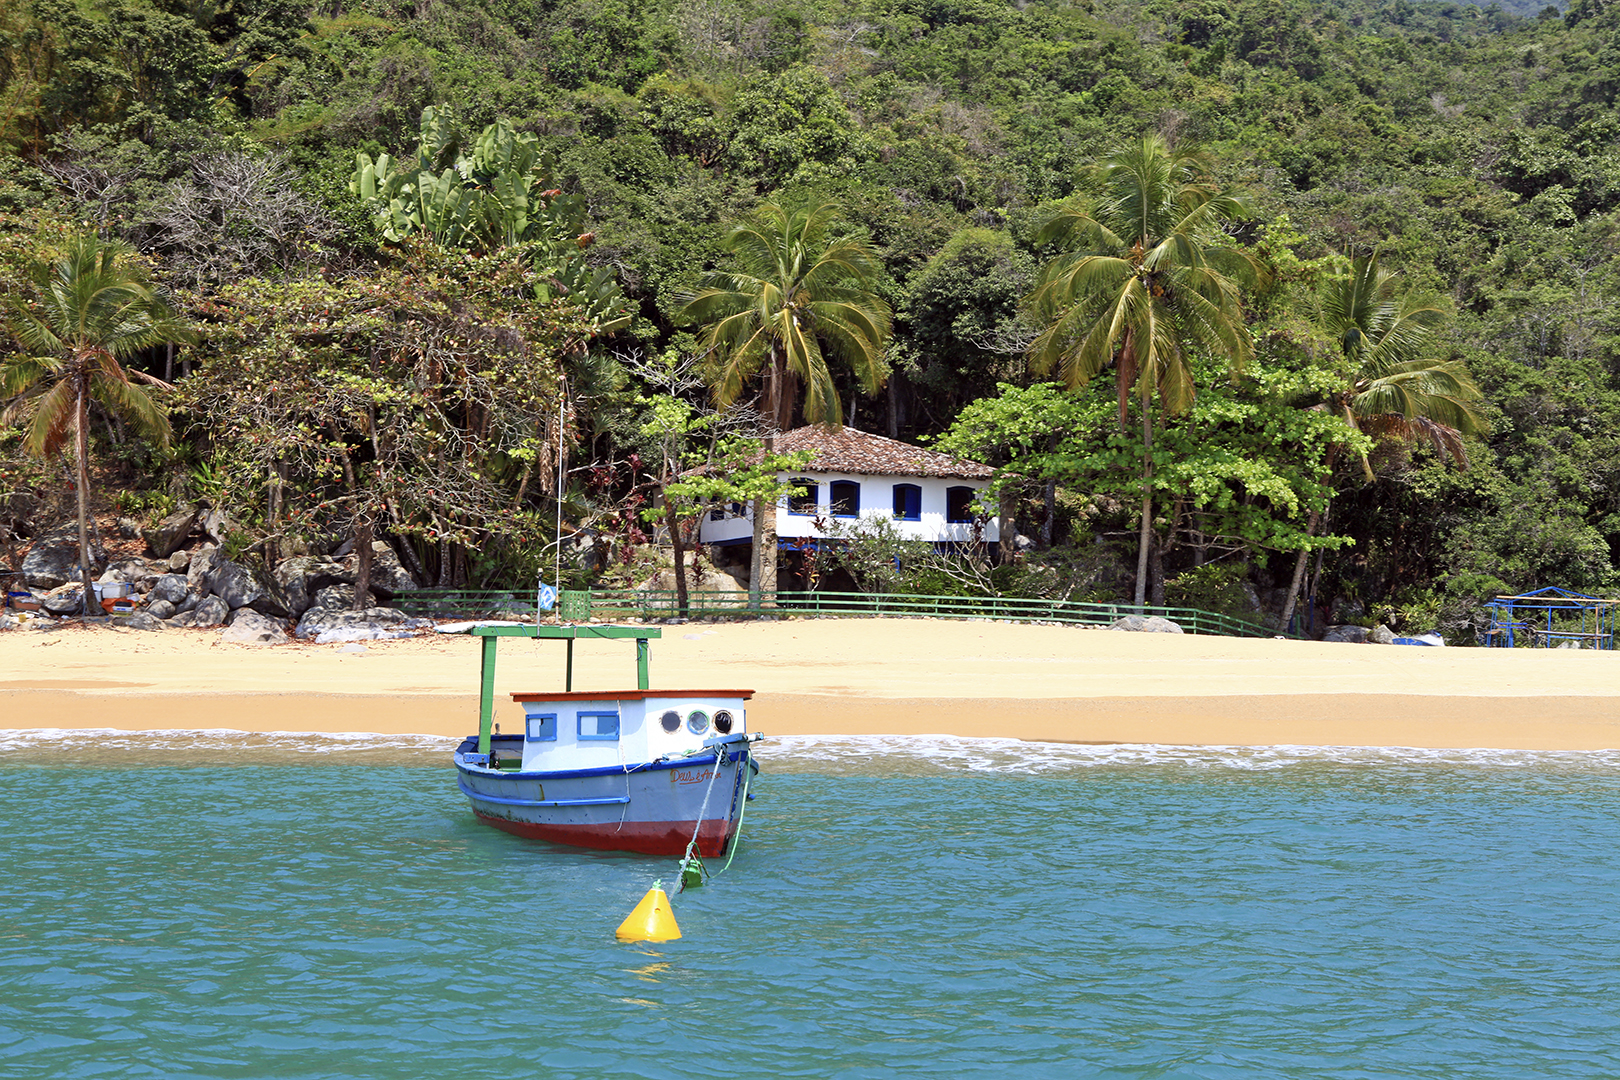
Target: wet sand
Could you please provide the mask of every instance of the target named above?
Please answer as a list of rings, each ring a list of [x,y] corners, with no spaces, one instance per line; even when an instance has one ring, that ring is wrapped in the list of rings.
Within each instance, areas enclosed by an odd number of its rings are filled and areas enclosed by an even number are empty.
[[[1270,744],[1576,750],[1620,748],[1620,655],[1587,651],[1425,648],[1126,633],[1094,629],[939,620],[829,620],[668,625],[651,647],[654,688],[752,687],[749,727],[770,734],[938,734],[1071,742],[1224,745]],[[479,646],[471,637],[443,635],[346,647],[337,645],[238,646],[222,643],[216,630],[170,630],[159,633],[74,629],[0,632],[0,728],[233,729],[259,731],[359,731],[461,735],[476,730]],[[562,688],[565,652],[562,642],[503,640],[496,680],[498,721],[519,728],[521,713],[506,694]],[[634,686],[634,641],[585,641],[576,645],[576,690]]]

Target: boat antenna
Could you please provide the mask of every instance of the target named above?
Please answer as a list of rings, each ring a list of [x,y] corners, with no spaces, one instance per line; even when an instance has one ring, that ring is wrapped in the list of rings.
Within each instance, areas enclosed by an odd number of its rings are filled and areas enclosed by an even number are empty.
[[[560,595],[562,582],[560,573],[562,537],[562,523],[565,473],[564,460],[564,424],[566,393],[566,377],[560,381],[557,432],[558,437],[557,458],[556,514],[556,549],[554,555],[554,584]],[[561,607],[560,602],[557,607],[557,621],[561,622]]]

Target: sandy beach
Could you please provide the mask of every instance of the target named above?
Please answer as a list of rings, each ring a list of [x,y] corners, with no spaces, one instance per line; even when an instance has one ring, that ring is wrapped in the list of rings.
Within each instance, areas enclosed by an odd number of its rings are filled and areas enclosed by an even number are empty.
[[[935,620],[870,619],[667,625],[651,649],[654,688],[752,687],[750,726],[768,734],[938,734],[1068,742],[1230,745],[1274,744],[1590,750],[1620,747],[1620,656],[1587,651],[1496,650],[1359,645],[1129,633],[1081,628]],[[466,636],[441,635],[352,646],[301,644],[259,647],[225,644],[214,630],[173,630],[158,634],[69,627],[52,633],[17,631],[0,634],[0,728],[236,729],[258,731],[361,731],[461,735],[476,729],[479,644]],[[562,688],[564,649],[559,642],[506,641],[500,650],[496,719],[518,728],[520,712],[507,693]],[[576,647],[576,690],[634,686],[634,642],[593,640]]]

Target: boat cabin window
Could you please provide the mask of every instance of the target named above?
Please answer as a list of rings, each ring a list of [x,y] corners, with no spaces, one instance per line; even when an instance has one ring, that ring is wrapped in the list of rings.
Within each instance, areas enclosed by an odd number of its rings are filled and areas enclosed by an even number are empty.
[[[789,483],[792,487],[805,489],[803,494],[790,494],[788,498],[788,508],[790,513],[804,515],[816,515],[819,501],[819,484],[813,479],[800,477],[791,479]]]
[[[526,719],[526,739],[531,742],[548,741],[557,741],[557,713],[528,715]]]
[[[680,729],[682,721],[679,713],[675,709],[664,710],[660,717],[660,724],[663,730],[670,733],[676,732]]]
[[[732,730],[734,722],[733,714],[728,710],[721,709],[715,712],[713,719],[714,727],[719,734],[729,734]]]
[[[965,486],[954,486],[947,489],[946,496],[946,522],[964,523],[973,521],[973,500],[976,493],[973,488]]]
[[[904,483],[893,485],[893,517],[898,520],[918,521],[921,517],[921,489],[918,485]]]
[[[707,713],[701,710],[693,710],[689,715],[687,721],[688,730],[694,734],[701,734],[707,731],[709,724],[709,717]]]
[[[860,484],[853,481],[833,481],[830,486],[831,512],[836,517],[858,517],[860,508]]]
[[[578,730],[578,740],[583,741],[616,741],[619,737],[619,714],[615,712],[590,712],[582,711],[577,714]]]

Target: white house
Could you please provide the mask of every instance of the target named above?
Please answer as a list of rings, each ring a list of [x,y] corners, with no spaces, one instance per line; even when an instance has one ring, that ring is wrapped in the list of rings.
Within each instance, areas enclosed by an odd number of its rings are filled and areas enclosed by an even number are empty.
[[[779,547],[789,551],[804,548],[809,541],[829,535],[817,524],[889,518],[904,537],[942,544],[980,540],[991,545],[1000,541],[999,522],[995,517],[980,517],[976,498],[995,473],[987,466],[847,427],[837,430],[805,425],[776,437],[776,450],[783,453],[807,451],[813,455],[807,467],[797,472],[780,474],[780,478],[806,490],[804,494],[783,499],[775,516]],[[712,509],[701,523],[702,543],[725,546],[752,543],[752,507],[737,503]]]

